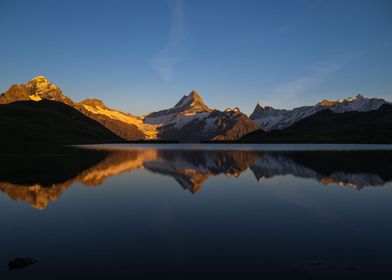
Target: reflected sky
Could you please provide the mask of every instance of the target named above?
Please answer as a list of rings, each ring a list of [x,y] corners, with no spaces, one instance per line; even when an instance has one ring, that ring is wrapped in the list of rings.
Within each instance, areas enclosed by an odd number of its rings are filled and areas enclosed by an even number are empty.
[[[119,148],[97,146],[81,149],[67,148],[42,152],[2,154],[0,178],[0,205],[0,279],[68,279],[77,277],[87,279],[205,279],[388,279],[392,272],[392,225],[389,221],[392,214],[391,151],[363,150],[296,151],[292,149],[273,150],[251,149],[247,146],[219,149],[219,144],[215,149],[175,148],[152,146],[144,148],[126,145]],[[5,264],[17,257],[30,257],[38,259],[38,263],[24,269],[8,271]]]

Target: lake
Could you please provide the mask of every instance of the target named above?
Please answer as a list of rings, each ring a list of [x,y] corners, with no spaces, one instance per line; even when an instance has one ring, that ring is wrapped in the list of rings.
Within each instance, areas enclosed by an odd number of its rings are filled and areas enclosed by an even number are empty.
[[[392,145],[206,145],[179,144],[123,145],[97,145],[1,153],[0,169],[0,279],[158,279],[328,279],[392,279]],[[17,257],[30,257],[39,261],[35,264],[19,269],[10,270],[6,264]]]

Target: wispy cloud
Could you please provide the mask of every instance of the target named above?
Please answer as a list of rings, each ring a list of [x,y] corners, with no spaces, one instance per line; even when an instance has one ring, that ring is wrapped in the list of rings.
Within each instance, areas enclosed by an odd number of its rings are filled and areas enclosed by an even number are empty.
[[[159,74],[162,80],[166,81],[170,81],[173,77],[174,67],[179,60],[178,56],[178,52],[181,45],[184,40],[183,0],[169,0],[169,9],[171,20],[171,25],[170,32],[167,44],[154,56],[150,59],[152,66]]]
[[[326,78],[329,74],[334,72],[344,65],[337,63],[331,63],[329,64],[319,64],[310,68],[310,72],[309,74],[299,78],[277,86],[274,90],[275,93],[280,94],[296,95],[302,91],[311,87],[317,84]]]
[[[348,63],[354,59],[359,57],[363,55],[363,52],[356,52],[354,53],[342,55],[334,59],[330,62],[320,62],[308,68],[309,70],[308,74],[296,79],[280,84],[273,88],[271,94],[265,97],[265,102],[274,106],[280,107],[280,105],[294,104],[295,105],[301,101],[301,95],[309,89],[315,86],[323,81],[328,78],[329,75],[337,71],[343,67]]]

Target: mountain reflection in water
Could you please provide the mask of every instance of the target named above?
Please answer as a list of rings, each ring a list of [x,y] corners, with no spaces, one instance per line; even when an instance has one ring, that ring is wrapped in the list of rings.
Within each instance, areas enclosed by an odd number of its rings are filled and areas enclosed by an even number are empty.
[[[193,193],[199,192],[208,177],[223,174],[230,176],[238,177],[246,170],[250,169],[256,180],[261,183],[265,180],[280,175],[290,175],[301,178],[311,178],[325,185],[335,184],[360,190],[366,187],[382,186],[392,180],[392,151],[264,151],[240,150],[198,149],[162,149],[155,147],[116,149],[106,149],[102,146],[98,148],[65,148],[49,152],[26,154],[21,155],[9,154],[2,155],[0,182],[0,191],[8,195],[11,199],[24,201],[35,208],[44,209],[49,203],[58,199],[66,189],[77,183],[92,187],[101,185],[107,178],[138,169],[143,169],[153,173],[173,177],[181,187]]]

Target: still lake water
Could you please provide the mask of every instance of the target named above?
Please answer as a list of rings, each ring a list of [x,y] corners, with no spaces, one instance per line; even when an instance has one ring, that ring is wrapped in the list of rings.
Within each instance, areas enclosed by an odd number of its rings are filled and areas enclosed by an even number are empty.
[[[23,153],[5,153],[1,154],[0,190],[0,279],[180,279],[392,279],[392,146],[344,145],[168,145],[102,145]],[[23,269],[8,270],[7,263],[17,257],[31,257],[40,261]]]

